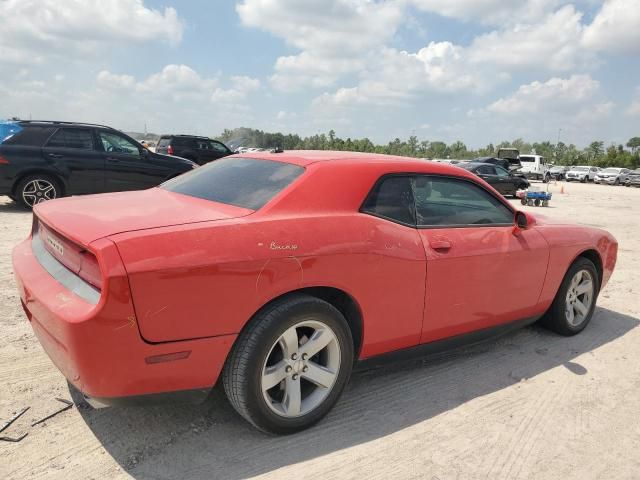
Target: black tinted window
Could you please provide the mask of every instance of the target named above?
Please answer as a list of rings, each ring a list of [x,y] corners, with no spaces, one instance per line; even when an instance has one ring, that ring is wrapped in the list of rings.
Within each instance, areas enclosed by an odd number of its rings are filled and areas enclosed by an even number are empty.
[[[67,148],[91,150],[94,148],[91,130],[87,129],[77,129],[61,128],[50,139],[47,144],[48,147],[62,147]]]
[[[299,166],[281,162],[243,158],[226,158],[198,168],[163,184],[162,188],[171,191],[195,197],[255,210],[259,209],[304,172],[303,168]]]
[[[393,220],[404,224],[415,225],[415,215],[414,202],[411,182],[411,178],[407,176],[391,176],[383,179],[377,183],[365,202],[362,211]]]
[[[491,175],[495,175],[496,173],[494,166],[490,165],[483,165],[479,167],[478,167],[476,171],[476,173],[480,174]]]
[[[459,179],[440,177],[417,176],[414,184],[417,220],[418,226],[461,226],[486,224],[509,225],[513,223],[514,213],[499,200],[480,187],[469,181]]]
[[[42,146],[51,135],[55,129],[54,127],[34,126],[23,126],[21,131],[6,139],[3,143],[7,145]]]

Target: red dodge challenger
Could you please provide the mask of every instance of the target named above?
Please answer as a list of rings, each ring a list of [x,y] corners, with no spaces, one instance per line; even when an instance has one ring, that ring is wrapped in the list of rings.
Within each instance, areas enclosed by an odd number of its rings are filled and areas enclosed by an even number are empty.
[[[24,310],[41,344],[62,373],[94,406],[115,405],[169,397],[204,398],[219,379],[237,412],[262,431],[287,434],[315,424],[336,404],[355,363],[393,357],[398,353],[435,351],[494,336],[538,320],[555,332],[570,336],[583,330],[592,317],[598,294],[610,277],[616,263],[617,242],[608,232],[591,227],[551,223],[514,209],[498,192],[473,174],[453,166],[406,158],[346,152],[288,152],[230,156],[185,174],[150,190],[58,199],[35,206],[32,235],[13,250],[13,265]]]

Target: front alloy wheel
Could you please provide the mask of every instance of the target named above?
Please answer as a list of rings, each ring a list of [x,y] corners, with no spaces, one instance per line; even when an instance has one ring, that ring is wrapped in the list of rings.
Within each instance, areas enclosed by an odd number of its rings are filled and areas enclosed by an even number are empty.
[[[542,325],[555,332],[567,336],[575,335],[583,330],[592,318],[599,290],[600,280],[595,265],[588,258],[580,257],[570,266],[552,304],[541,320]]]
[[[594,295],[595,284],[590,272],[587,270],[579,270],[573,277],[567,292],[565,300],[565,313],[566,319],[571,326],[577,327],[584,322],[588,315],[593,301]]]

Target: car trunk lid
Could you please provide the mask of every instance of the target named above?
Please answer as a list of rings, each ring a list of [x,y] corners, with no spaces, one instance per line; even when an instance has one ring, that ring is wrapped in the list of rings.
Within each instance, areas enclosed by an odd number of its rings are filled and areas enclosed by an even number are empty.
[[[73,242],[85,246],[100,238],[125,232],[192,223],[230,219],[251,214],[254,210],[214,202],[172,192],[157,187],[148,190],[70,197],[41,203],[35,207],[34,212],[38,218]]]

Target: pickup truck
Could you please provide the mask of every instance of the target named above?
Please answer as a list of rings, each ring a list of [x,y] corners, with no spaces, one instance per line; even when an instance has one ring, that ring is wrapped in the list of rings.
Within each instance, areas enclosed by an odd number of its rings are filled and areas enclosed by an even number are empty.
[[[527,179],[531,179],[542,180],[545,184],[551,179],[550,168],[547,163],[546,159],[542,156],[534,154],[529,154],[525,155],[520,155],[520,161],[522,165],[521,173],[523,173]]]

